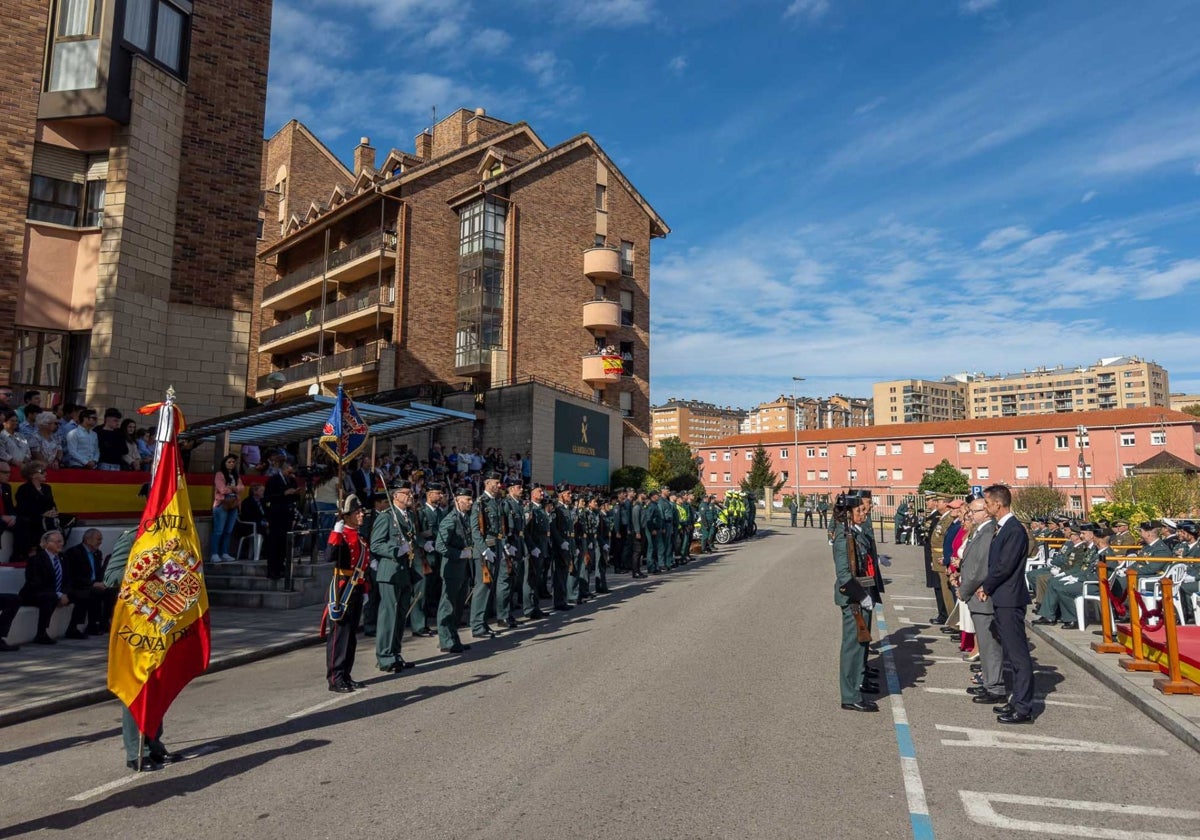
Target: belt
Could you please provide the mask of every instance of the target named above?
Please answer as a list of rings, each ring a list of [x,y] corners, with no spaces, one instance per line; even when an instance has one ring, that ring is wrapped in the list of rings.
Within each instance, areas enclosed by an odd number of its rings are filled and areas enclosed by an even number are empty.
[[[351,577],[353,574],[353,570],[348,570],[337,568],[333,570],[334,575],[340,577]]]

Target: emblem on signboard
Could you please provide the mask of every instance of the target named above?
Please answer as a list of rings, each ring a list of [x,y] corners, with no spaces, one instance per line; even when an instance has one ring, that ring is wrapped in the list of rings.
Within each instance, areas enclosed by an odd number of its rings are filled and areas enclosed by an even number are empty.
[[[588,439],[587,433],[588,429],[588,419],[586,414],[582,416],[581,427],[581,443],[588,444]]]

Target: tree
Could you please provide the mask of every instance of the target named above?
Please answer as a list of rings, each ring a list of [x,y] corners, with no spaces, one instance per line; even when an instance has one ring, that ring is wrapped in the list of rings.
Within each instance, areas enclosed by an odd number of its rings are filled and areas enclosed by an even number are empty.
[[[1200,417],[1200,403],[1193,404],[1182,407],[1181,411],[1194,416]]]
[[[1091,514],[1093,521],[1105,520],[1111,523],[1118,521],[1124,521],[1130,524],[1131,528],[1136,529],[1139,523],[1155,519],[1161,515],[1160,511],[1151,505],[1144,503],[1134,504],[1130,502],[1109,501],[1096,503],[1091,506]]]
[[[650,451],[649,472],[661,486],[666,486],[676,490],[689,490],[699,482],[699,470],[690,447],[675,435],[660,441],[659,445]]]
[[[1066,494],[1061,490],[1042,484],[1032,484],[1014,490],[1012,510],[1020,519],[1027,522],[1033,519],[1042,520],[1063,510],[1067,503]]]
[[[1132,504],[1142,504],[1158,509],[1158,515],[1172,517],[1187,515],[1200,504],[1200,486],[1196,479],[1181,472],[1165,472],[1146,475],[1120,477],[1112,483],[1109,493],[1111,501]]]
[[[646,469],[639,466],[632,465],[628,465],[615,470],[612,474],[610,481],[610,485],[613,489],[628,487],[636,489],[641,487],[648,473]]]
[[[944,493],[956,495],[966,495],[969,490],[968,480],[964,473],[952,464],[947,459],[943,459],[932,472],[924,475],[918,487],[919,492],[929,492]]]
[[[753,452],[751,467],[745,478],[740,482],[740,488],[747,493],[754,494],[758,497],[765,497],[764,489],[769,488],[772,492],[776,492],[782,487],[783,482],[772,469],[772,461],[760,441]]]

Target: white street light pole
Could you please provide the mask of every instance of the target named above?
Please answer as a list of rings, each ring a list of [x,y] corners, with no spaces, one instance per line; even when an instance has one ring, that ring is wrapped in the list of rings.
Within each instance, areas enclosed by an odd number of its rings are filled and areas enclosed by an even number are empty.
[[[798,431],[798,406],[796,398],[796,387],[797,383],[805,381],[805,378],[793,376],[792,395],[792,414],[794,433],[793,455],[794,459],[793,481],[794,489],[793,494],[794,504],[798,505],[799,489],[799,468]]]

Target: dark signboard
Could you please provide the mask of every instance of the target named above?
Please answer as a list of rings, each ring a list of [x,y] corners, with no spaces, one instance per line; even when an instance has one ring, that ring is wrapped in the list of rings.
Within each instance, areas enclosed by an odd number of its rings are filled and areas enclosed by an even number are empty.
[[[581,485],[608,485],[610,476],[609,457],[609,416],[601,412],[587,409],[556,399],[555,404],[554,437],[554,482]]]

